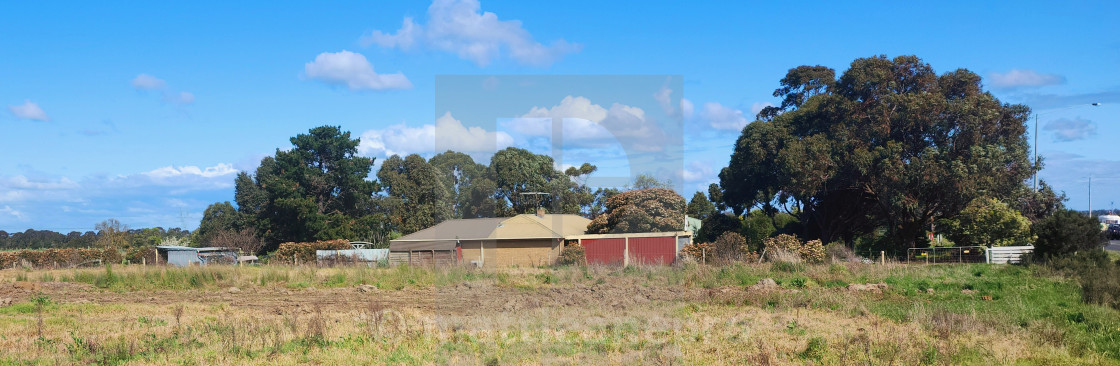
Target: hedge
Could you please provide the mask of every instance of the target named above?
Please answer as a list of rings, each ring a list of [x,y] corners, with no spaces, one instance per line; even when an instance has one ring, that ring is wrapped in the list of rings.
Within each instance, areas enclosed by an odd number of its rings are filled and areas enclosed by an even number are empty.
[[[24,265],[35,267],[72,267],[96,261],[104,263],[118,263],[122,260],[120,253],[114,249],[78,248],[63,248],[61,249],[27,250],[0,252],[0,268],[11,268]]]

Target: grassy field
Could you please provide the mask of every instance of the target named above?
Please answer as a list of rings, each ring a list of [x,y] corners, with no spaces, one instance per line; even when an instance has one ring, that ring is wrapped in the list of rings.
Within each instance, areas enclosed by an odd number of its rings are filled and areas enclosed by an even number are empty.
[[[0,364],[334,364],[338,363],[477,364],[1120,364],[1120,311],[1081,303],[1078,284],[1039,267],[967,265],[764,264],[760,265],[663,267],[519,268],[500,270],[395,268],[233,267],[174,268],[137,266],[70,270],[2,270],[0,279]],[[762,279],[774,279],[773,286],[758,285]]]

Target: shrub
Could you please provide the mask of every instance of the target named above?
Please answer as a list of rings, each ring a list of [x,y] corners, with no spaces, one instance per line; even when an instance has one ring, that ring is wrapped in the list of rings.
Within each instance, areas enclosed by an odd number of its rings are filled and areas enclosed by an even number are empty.
[[[692,258],[697,261],[709,261],[715,256],[715,246],[711,243],[696,243],[694,242],[682,248],[682,253]]]
[[[566,246],[562,251],[557,259],[557,264],[562,265],[584,265],[586,262],[586,255],[584,247],[579,244]]]
[[[953,219],[939,221],[948,239],[961,246],[1005,246],[1026,245],[1034,239],[1030,229],[1030,221],[1017,211],[1001,201],[991,198],[978,198],[973,201]]]
[[[153,247],[147,246],[139,246],[128,249],[125,258],[130,263],[136,264],[145,263],[155,264],[158,256],[157,250]]]
[[[1043,259],[1068,255],[1075,252],[1101,248],[1106,241],[1103,234],[1100,230],[1097,220],[1075,211],[1066,209],[1058,211],[1052,215],[1043,219],[1034,225],[1033,230],[1037,238],[1034,251],[1036,256]]]
[[[821,263],[825,258],[825,252],[822,243],[818,240],[814,240],[807,242],[803,242],[795,236],[787,234],[782,234],[765,240],[766,248],[768,252],[780,249],[798,255],[801,260],[812,263]]]
[[[829,244],[824,248],[827,258],[832,262],[858,262],[859,258],[855,253],[842,242],[837,241]]]
[[[120,253],[113,249],[71,248],[63,248],[61,249],[27,250],[0,252],[0,268],[9,268],[26,263],[28,266],[41,268],[58,266],[63,267],[72,267],[96,261],[103,261],[107,263],[118,263],[121,259]]]
[[[716,257],[720,260],[729,262],[741,260],[745,253],[749,252],[745,239],[738,233],[729,231],[722,234],[711,244],[713,244]]]
[[[279,248],[273,253],[273,259],[286,263],[307,263],[316,261],[316,250],[342,250],[351,248],[349,242],[343,239],[337,239],[335,240],[297,243],[293,242],[284,243],[280,244]]]
[[[1109,306],[1120,310],[1120,262],[1111,262],[1107,253],[1102,249],[1092,249],[1061,257],[1051,257],[1050,266],[1071,276],[1078,279],[1081,285],[1083,301],[1087,303]]]

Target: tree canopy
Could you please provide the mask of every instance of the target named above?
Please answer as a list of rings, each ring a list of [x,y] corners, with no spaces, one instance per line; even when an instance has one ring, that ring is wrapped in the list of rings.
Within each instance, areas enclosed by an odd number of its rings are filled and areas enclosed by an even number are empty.
[[[687,210],[688,216],[702,220],[716,212],[716,208],[704,193],[697,191],[688,203]]]
[[[685,202],[684,198],[671,189],[663,188],[650,188],[626,191],[609,198],[606,203],[606,212],[594,218],[587,228],[587,232],[604,234],[610,233],[659,232],[683,230],[684,226]]]
[[[443,174],[435,167],[419,155],[413,154],[402,159],[395,154],[384,161],[377,175],[389,199],[395,201],[399,208],[389,213],[389,217],[396,229],[404,235],[432,226],[451,217],[454,210],[454,200],[447,187],[447,174]]]
[[[955,216],[970,202],[981,195],[1003,200],[1011,198],[1035,169],[1028,160],[1025,122],[1030,110],[1026,106],[1005,104],[981,89],[981,77],[963,68],[937,76],[931,66],[914,56],[902,56],[891,59],[881,56],[858,59],[837,79],[833,70],[820,66],[803,66],[791,69],[773,95],[783,99],[780,106],[763,109],[758,120],[743,128],[728,165],[719,175],[724,202],[738,214],[757,205],[769,210],[776,204],[793,203],[806,229],[806,236],[831,241],[837,238],[847,239],[883,226],[894,245],[913,247],[924,239],[923,232],[936,219]]]
[[[971,203],[954,218],[939,221],[939,225],[949,238],[958,246],[1004,246],[1027,245],[1034,240],[1031,234],[1030,221],[1017,211],[1001,201],[985,197],[981,197]]]
[[[277,149],[275,156],[264,158],[254,174],[240,173],[235,181],[237,202],[240,210],[257,230],[258,235],[266,241],[265,250],[272,250],[283,241],[309,241],[334,238],[342,234],[353,235],[357,232],[366,230],[367,225],[375,219],[370,218],[373,193],[379,188],[377,182],[366,179],[371,170],[373,159],[356,155],[360,139],[351,139],[350,134],[333,125],[312,128],[307,134],[300,134],[290,139],[293,147],[286,151]]]

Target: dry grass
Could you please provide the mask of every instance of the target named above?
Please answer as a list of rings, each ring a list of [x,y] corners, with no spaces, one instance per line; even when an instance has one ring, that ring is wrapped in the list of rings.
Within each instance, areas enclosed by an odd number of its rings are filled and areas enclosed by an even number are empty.
[[[115,280],[105,280],[105,270],[35,271],[0,271],[0,298],[12,296],[16,304],[0,308],[0,363],[64,364],[79,363],[124,364],[668,364],[954,364],[987,363],[1116,364],[1107,342],[1087,342],[1085,332],[1118,327],[1115,310],[1078,304],[1066,280],[1031,275],[1028,271],[971,266],[808,266],[788,272],[772,272],[769,265],[725,267],[527,268],[500,270],[394,268],[390,269],[290,267],[179,269],[129,267],[114,269]],[[884,293],[848,291],[846,283],[890,283]],[[781,286],[767,290],[747,289],[761,278],[774,278]],[[50,300],[36,307],[31,300],[40,294]],[[1061,323],[1041,313],[1061,311]],[[42,336],[36,326],[40,309],[43,319]],[[975,294],[961,293],[961,287],[973,287]],[[164,278],[154,286],[140,281]],[[1042,294],[1057,297],[1051,305]],[[989,302],[980,296],[999,296]]]

